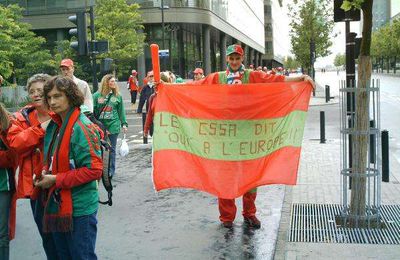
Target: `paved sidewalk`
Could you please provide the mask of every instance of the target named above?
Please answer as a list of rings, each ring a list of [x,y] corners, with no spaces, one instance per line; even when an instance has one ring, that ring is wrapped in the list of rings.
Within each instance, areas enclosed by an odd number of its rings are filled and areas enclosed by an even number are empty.
[[[274,259],[391,259],[400,259],[400,245],[394,245],[348,244],[330,243],[308,243],[288,242],[288,233],[290,225],[291,206],[295,203],[326,204],[341,204],[340,197],[341,193],[340,174],[340,157],[341,153],[340,142],[340,114],[338,101],[328,106],[322,106],[324,102],[318,102],[321,97],[321,91],[317,91],[317,97],[312,99],[304,134],[301,158],[297,184],[296,186],[286,186],[285,191],[285,196]],[[390,183],[382,183],[382,205],[394,205],[399,204],[400,198],[399,171],[399,166],[393,161],[391,161]],[[326,135],[327,141],[324,145],[319,142],[319,111],[325,111],[326,117]]]

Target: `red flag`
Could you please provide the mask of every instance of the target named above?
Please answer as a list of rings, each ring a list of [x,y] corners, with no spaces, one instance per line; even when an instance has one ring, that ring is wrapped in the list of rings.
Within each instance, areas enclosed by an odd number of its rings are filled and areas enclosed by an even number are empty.
[[[268,184],[296,184],[297,174],[304,128],[311,90],[310,84],[303,82],[285,82],[281,83],[244,84],[239,86],[225,85],[165,85],[159,88],[155,109],[153,144],[153,179],[156,190],[178,187],[192,188],[208,192],[221,198],[232,199],[242,195],[253,188]]]

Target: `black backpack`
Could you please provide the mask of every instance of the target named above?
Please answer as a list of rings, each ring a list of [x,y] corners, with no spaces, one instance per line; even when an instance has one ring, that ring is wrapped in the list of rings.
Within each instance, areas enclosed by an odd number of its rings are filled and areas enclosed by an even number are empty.
[[[108,138],[108,134],[107,130],[102,122],[101,122],[96,118],[92,112],[88,111],[84,112],[84,113],[88,119],[96,125],[97,125],[99,129],[103,132],[104,136],[100,141],[101,145],[101,148],[103,164],[102,183],[108,194],[108,199],[107,201],[103,201],[99,200],[99,203],[106,205],[112,206],[112,192],[113,188],[111,180],[110,171],[110,166],[111,162],[110,157],[110,153],[113,148],[112,148]]]

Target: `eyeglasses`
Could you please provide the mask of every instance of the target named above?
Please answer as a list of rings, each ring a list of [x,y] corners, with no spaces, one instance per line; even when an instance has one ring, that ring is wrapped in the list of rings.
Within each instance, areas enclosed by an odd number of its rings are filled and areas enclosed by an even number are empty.
[[[148,77],[155,77],[153,75],[149,75]]]

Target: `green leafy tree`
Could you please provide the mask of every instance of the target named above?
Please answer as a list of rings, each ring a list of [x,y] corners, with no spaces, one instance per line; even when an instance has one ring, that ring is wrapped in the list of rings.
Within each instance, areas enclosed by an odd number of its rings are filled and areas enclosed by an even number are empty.
[[[6,7],[0,5],[0,73],[4,75],[7,78],[13,77],[12,78],[13,83],[25,84],[27,78],[33,74],[41,72],[49,72],[53,69],[50,64],[51,57],[50,52],[43,47],[45,43],[45,38],[37,36],[30,30],[31,28],[29,24],[21,22],[22,14],[22,8],[17,5],[10,5]]]
[[[372,33],[371,48],[371,56],[375,61],[375,63],[379,63],[379,66],[382,70],[384,67],[384,60],[386,60],[386,68],[388,72],[392,64],[396,64],[397,58],[400,52],[400,40],[399,42],[400,34],[400,20],[393,20],[393,23],[385,25],[378,30]],[[396,69],[396,66],[393,68]]]
[[[346,57],[345,54],[340,54],[340,53],[336,55],[334,61],[334,65],[337,67],[341,67],[345,66],[346,61]]]
[[[95,10],[96,16],[95,22],[97,39],[108,40],[109,42],[109,52],[101,55],[100,57],[108,57],[114,59],[118,70],[118,76],[132,68],[132,63],[139,55],[143,53],[145,35],[139,32],[143,29],[143,20],[139,11],[139,4],[134,4],[128,5],[125,0],[96,0],[96,6]]]
[[[300,61],[299,63],[295,58],[291,57],[293,56],[288,56],[285,62],[284,63],[284,67],[287,69],[296,69],[300,67],[301,67]]]
[[[328,0],[323,0],[319,1],[313,0],[307,0],[297,9],[296,7],[299,1],[295,0],[293,5],[289,6],[289,15],[291,19],[290,27],[291,25],[290,33],[292,49],[296,59],[304,68],[309,68],[313,67],[310,57],[310,43],[315,42],[315,55],[314,60],[319,57],[324,57],[330,54],[329,48],[332,46],[331,35],[334,26],[332,12],[332,2]]]

